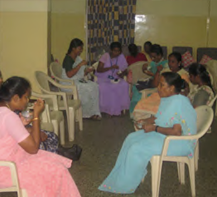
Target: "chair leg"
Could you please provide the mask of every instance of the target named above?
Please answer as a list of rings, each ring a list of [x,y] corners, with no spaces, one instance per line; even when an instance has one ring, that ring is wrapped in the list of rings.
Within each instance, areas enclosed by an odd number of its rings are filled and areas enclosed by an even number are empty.
[[[69,126],[68,131],[69,141],[73,141],[74,140],[75,126],[75,115],[74,108],[69,108]]]
[[[196,196],[195,181],[195,167],[194,158],[190,158],[192,159],[189,159],[189,164],[188,168],[189,166],[189,171],[190,179],[191,187],[192,197],[195,197]]]
[[[207,132],[208,133],[212,133],[212,130],[210,126]]]
[[[25,189],[21,189],[21,191],[22,197],[28,197],[27,193]]]
[[[194,156],[195,170],[196,172],[198,170],[198,166],[199,154],[199,140],[196,146]]]
[[[178,174],[178,178],[181,184],[185,184],[185,163],[177,162]]]
[[[82,114],[82,110],[81,106],[78,110],[78,114],[79,126],[79,130],[82,131],[83,129],[83,119]]]
[[[54,128],[54,132],[58,137],[59,135],[58,131],[59,131],[57,119],[56,121],[55,119],[50,121],[52,122]]]
[[[59,125],[60,129],[60,143],[61,145],[65,144],[65,128],[64,121],[63,119],[60,123],[60,127]]]
[[[178,161],[177,164],[178,178],[179,182],[181,182],[181,175],[180,172],[181,174],[180,169],[180,163]]]
[[[159,195],[160,182],[159,179],[161,178],[159,166],[160,161],[160,157],[158,156],[153,156],[150,162],[151,162],[151,166],[152,180],[152,197],[158,197]]]

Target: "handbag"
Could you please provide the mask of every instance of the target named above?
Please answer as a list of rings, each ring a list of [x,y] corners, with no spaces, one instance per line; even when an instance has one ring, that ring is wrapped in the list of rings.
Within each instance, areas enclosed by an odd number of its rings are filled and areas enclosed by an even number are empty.
[[[80,158],[82,152],[82,148],[79,145],[75,144],[73,146],[69,148],[65,148],[59,145],[58,151],[58,155],[59,154],[70,159],[74,161],[78,161]]]

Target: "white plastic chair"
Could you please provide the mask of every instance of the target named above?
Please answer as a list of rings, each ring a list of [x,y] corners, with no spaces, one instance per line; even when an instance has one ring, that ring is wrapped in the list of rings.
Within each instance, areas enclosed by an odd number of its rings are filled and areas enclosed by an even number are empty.
[[[128,66],[127,70],[129,71],[130,69],[132,72],[132,81],[133,79],[132,83],[135,84],[136,84],[137,81],[140,80],[142,81],[147,79],[151,77],[146,74],[144,72],[143,74],[142,67],[145,63],[149,63],[145,61],[139,61],[137,62],[136,62]]]
[[[178,173],[178,177],[181,184],[185,184],[185,174],[184,167],[185,162],[188,165],[189,169],[191,188],[192,196],[194,197],[196,196],[195,183],[195,168],[198,166],[195,166],[198,155],[197,156],[197,151],[199,140],[206,132],[210,126],[212,122],[214,114],[212,108],[208,106],[201,106],[197,108],[196,107],[197,117],[197,134],[189,136],[170,136],[166,137],[162,151],[161,155],[159,156],[156,155],[151,158],[152,176],[152,197],[157,197],[159,196],[159,192],[161,175],[162,165],[163,161],[177,162]],[[191,159],[187,156],[167,156],[167,152],[170,140],[197,140],[196,142],[195,153]]]
[[[72,80],[67,79],[63,79],[61,78],[62,76],[62,66],[57,62],[53,62],[51,63],[49,69],[50,67],[51,76],[57,80],[57,82],[66,82],[70,84],[74,85],[74,81]]]
[[[53,109],[51,112],[49,105],[45,103],[46,116],[45,114],[42,118],[41,127],[41,129],[47,130],[49,131],[54,131],[54,133],[58,136],[60,136],[60,143],[61,145],[65,144],[65,130],[64,117],[63,112],[58,110],[58,106],[54,104],[57,103],[57,96],[53,95],[40,94],[35,92],[32,92],[32,96],[36,98],[46,99],[50,99],[52,102]],[[51,130],[51,125],[49,124],[52,124],[52,128],[54,128]],[[50,126],[50,130],[49,128]]]
[[[27,193],[25,189],[21,189],[20,186],[17,172],[16,165],[14,162],[8,161],[0,161],[0,166],[9,167],[10,169],[12,182],[12,186],[10,187],[4,188],[0,188],[0,193],[3,192],[17,192],[17,196],[20,197],[28,197]]]
[[[217,93],[216,95],[213,99],[208,105],[208,106],[213,107],[214,104],[216,99],[217,99]],[[207,132],[208,133],[212,133],[212,128],[210,127]]]
[[[83,126],[82,113],[81,103],[78,97],[77,89],[75,85],[65,86],[67,85],[62,85],[58,83],[44,73],[40,71],[36,71],[35,74],[35,78],[38,86],[42,92],[42,93],[51,95],[55,95],[58,97],[57,102],[55,105],[59,107],[57,109],[66,111],[67,120],[68,126],[69,141],[73,141],[74,139],[75,124],[75,120],[78,120],[79,124],[79,130],[83,130]],[[62,88],[72,90],[67,94],[64,92],[54,92],[50,91],[49,86],[49,82],[53,85],[60,89]],[[48,99],[45,99],[47,104],[49,104],[50,109],[52,110],[54,109],[54,105],[55,104]]]

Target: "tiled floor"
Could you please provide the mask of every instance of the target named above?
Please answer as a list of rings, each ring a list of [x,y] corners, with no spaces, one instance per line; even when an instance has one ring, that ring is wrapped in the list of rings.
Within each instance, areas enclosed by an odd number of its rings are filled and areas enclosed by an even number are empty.
[[[76,143],[83,147],[83,152],[80,161],[74,162],[70,170],[71,173],[80,191],[82,197],[114,197],[118,196],[139,197],[151,197],[151,181],[150,164],[148,167],[148,173],[143,184],[141,184],[134,194],[128,195],[120,195],[107,193],[99,191],[97,188],[111,170],[115,162],[123,141],[128,134],[133,131],[133,125],[128,115],[122,115],[124,116],[110,118],[105,116],[101,121],[84,120],[84,129],[82,132],[76,131]],[[206,134],[200,141],[200,152],[199,169],[196,173],[196,189],[197,197],[217,197],[217,139],[217,119],[213,124],[211,134]],[[176,164],[172,163],[165,163],[163,167],[160,191],[160,197],[190,197],[191,193],[187,166],[186,169],[186,185],[180,185],[178,181]],[[14,195],[3,194],[5,195],[0,195],[0,197],[9,197]]]

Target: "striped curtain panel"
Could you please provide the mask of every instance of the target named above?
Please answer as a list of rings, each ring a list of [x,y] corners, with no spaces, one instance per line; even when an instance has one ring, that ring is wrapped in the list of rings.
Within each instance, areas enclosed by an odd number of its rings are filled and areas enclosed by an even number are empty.
[[[97,49],[101,46],[109,46],[111,42],[115,41],[119,41],[123,45],[127,45],[134,42],[135,17],[136,9],[136,0],[88,0],[88,11],[87,15],[88,23],[88,46],[89,60],[91,61],[95,59],[97,55]]]

